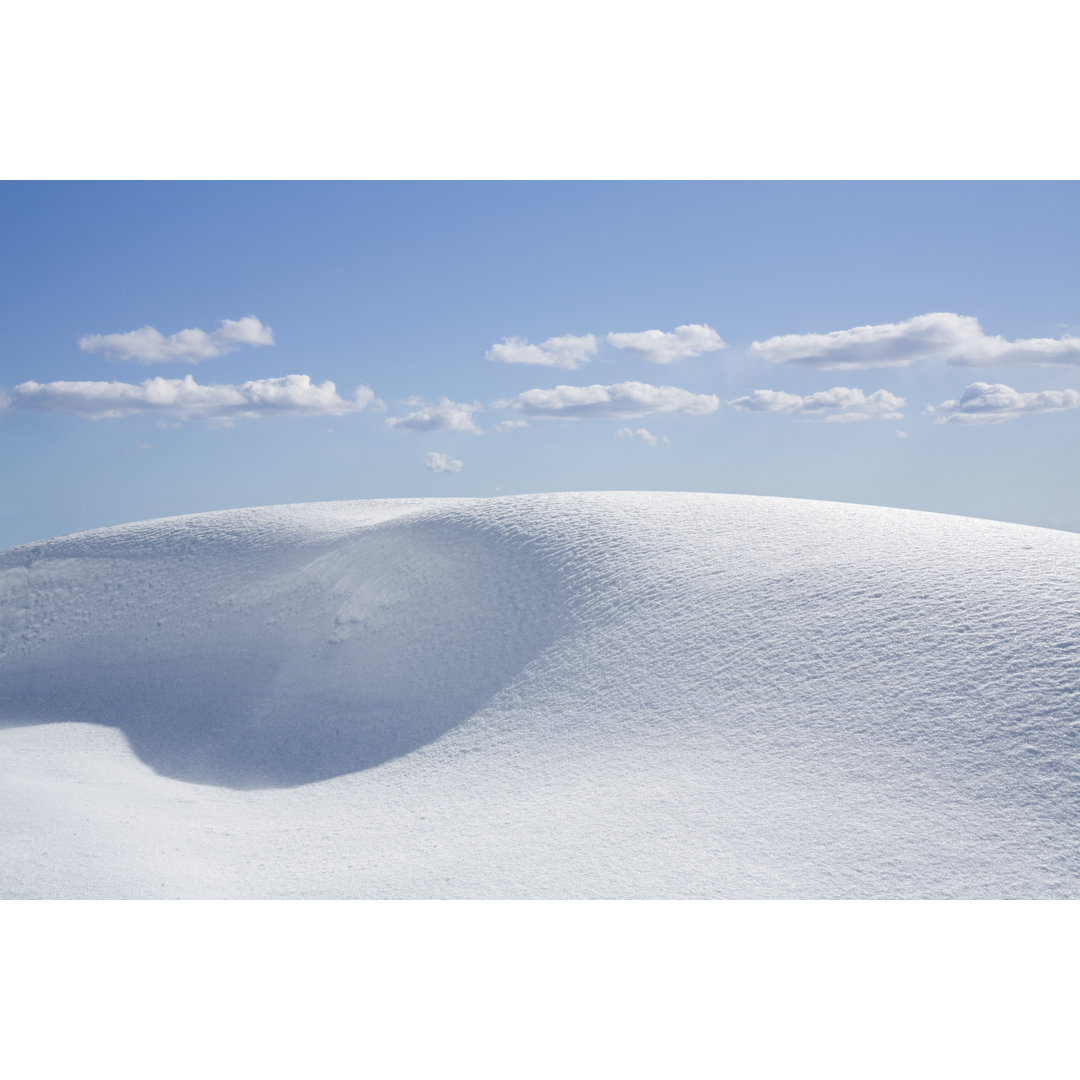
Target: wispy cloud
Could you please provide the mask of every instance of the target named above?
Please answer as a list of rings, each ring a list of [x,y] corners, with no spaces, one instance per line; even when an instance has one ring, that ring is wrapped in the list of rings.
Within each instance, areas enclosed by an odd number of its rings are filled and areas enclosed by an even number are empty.
[[[147,326],[124,333],[92,334],[79,338],[79,348],[90,353],[101,353],[111,360],[132,360],[145,365],[173,362],[199,363],[228,353],[243,345],[254,346],[270,345],[274,343],[271,328],[262,324],[256,317],[250,315],[237,320],[224,319],[220,321],[219,328],[209,333],[200,329],[185,329],[166,337],[153,327]]]
[[[971,366],[1046,366],[1064,364],[1080,364],[1080,337],[1008,339],[985,334],[976,318],[952,313],[930,313],[901,322],[863,326],[822,334],[814,333],[777,336],[750,345],[751,354],[772,363],[794,363],[835,370],[906,366],[917,361],[932,361]]]
[[[714,412],[721,404],[716,395],[697,394],[676,387],[651,385],[639,382],[625,382],[617,384],[578,387],[562,385],[549,389],[532,389],[510,399],[494,402],[492,407],[515,409],[528,416],[576,419],[586,418],[633,419],[655,413],[671,413],[689,415],[699,415]]]
[[[650,432],[644,428],[639,428],[633,429],[629,427],[622,427],[615,432],[616,436],[622,438],[634,438],[639,439],[650,446],[655,446],[662,442],[669,442],[668,436],[658,436]]]
[[[882,389],[868,395],[858,388],[835,387],[805,396],[774,390],[756,390],[746,396],[730,401],[729,405],[741,411],[776,412],[799,415],[828,422],[848,422],[872,419],[902,419],[901,409],[906,405],[905,399]]]
[[[182,419],[226,420],[274,415],[339,415],[363,410],[376,402],[372,390],[365,386],[358,387],[351,399],[339,397],[334,382],[312,383],[309,375],[294,375],[250,381],[237,384],[198,385],[190,374],[178,380],[152,377],[139,384],[111,381],[86,381],[24,382],[13,389],[9,400],[10,408],[39,411],[72,413],[93,419],[111,419],[142,413],[156,413]]]
[[[473,422],[472,413],[482,410],[479,403],[458,403],[444,397],[436,405],[419,398],[407,399],[401,403],[416,410],[402,417],[388,418],[385,425],[389,428],[422,432],[447,430],[480,433],[481,429]]]
[[[1015,419],[1026,414],[1052,412],[1080,408],[1080,392],[1074,389],[1054,390],[1034,392],[1020,392],[1006,385],[977,382],[969,385],[959,399],[946,401],[937,406],[927,406],[925,413],[943,413],[935,418],[937,423],[962,424],[980,424],[1001,422]]]
[[[632,350],[641,358],[657,364],[667,364],[683,359],[726,348],[724,341],[714,329],[704,324],[686,324],[677,327],[673,332],[664,332],[656,329],[637,332],[615,332],[607,334],[606,341],[615,348]]]
[[[431,451],[424,456],[424,467],[433,472],[440,473],[456,473],[462,471],[464,464],[461,460],[453,458],[442,452]]]
[[[499,422],[494,426],[493,431],[502,432],[526,427],[530,426],[526,420],[504,420]]]
[[[580,336],[568,335],[552,337],[539,344],[530,344],[524,339],[515,337],[504,338],[502,343],[493,345],[486,354],[487,360],[509,364],[524,364],[556,367],[574,370],[587,363],[597,350],[597,342],[593,333]]]

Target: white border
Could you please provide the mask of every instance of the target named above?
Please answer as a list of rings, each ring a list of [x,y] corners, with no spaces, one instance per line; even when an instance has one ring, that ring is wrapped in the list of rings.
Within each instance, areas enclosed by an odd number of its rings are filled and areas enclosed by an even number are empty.
[[[760,0],[754,5],[677,0],[647,5],[577,0],[506,4],[503,0],[402,0],[394,6],[315,0],[297,6],[202,0],[179,6],[103,0],[94,4],[44,0],[11,8],[0,47],[0,94],[6,113],[0,178],[31,179],[1075,179],[1079,173],[1074,126],[1074,10],[1062,3],[1030,0],[1021,9],[956,0],[914,0],[902,6],[833,1]]]
[[[1048,1076],[1075,1064],[1073,979],[1080,956],[1080,923],[1070,902],[308,902],[9,902],[3,906],[5,1058],[20,1079],[101,1072],[111,1077],[268,1076],[488,1077],[774,1077]]]

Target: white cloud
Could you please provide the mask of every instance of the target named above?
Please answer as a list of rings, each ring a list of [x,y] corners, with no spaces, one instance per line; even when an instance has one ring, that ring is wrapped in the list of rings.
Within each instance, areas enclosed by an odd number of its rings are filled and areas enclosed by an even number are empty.
[[[898,439],[904,440],[908,438],[908,433],[903,430],[897,429],[896,433],[895,433]]]
[[[226,422],[236,418],[253,418],[266,415],[339,415],[363,410],[375,401],[373,392],[366,386],[359,387],[350,400],[340,397],[332,380],[314,385],[308,375],[295,375],[250,381],[236,385],[200,385],[190,374],[181,379],[150,378],[139,384],[108,381],[59,381],[47,383],[25,382],[15,387],[10,396],[11,408],[74,413],[93,419],[117,418],[140,413],[156,413],[179,418]]]
[[[464,467],[464,463],[460,460],[451,457],[444,453],[433,451],[426,454],[423,466],[433,472],[441,473],[448,472],[460,472]]]
[[[499,432],[528,427],[528,422],[523,420],[505,420],[499,422],[494,426],[494,430]]]
[[[679,326],[672,332],[654,331],[608,333],[606,341],[618,349],[628,349],[638,354],[640,358],[654,363],[665,364],[725,348],[725,343],[715,330],[705,324],[688,324]]]
[[[653,434],[646,429],[640,428],[633,429],[628,427],[624,427],[617,430],[615,433],[617,437],[626,438],[637,438],[651,446],[655,446],[662,442],[669,442],[668,436],[658,436]]]
[[[1020,392],[1006,385],[977,382],[969,385],[959,399],[946,401],[937,406],[927,406],[925,413],[941,412],[947,414],[936,418],[936,423],[976,424],[1001,422],[1014,419],[1024,414],[1049,412],[1080,408],[1080,392],[1072,389],[1031,392]]]
[[[538,345],[528,343],[525,339],[514,337],[504,338],[502,343],[493,345],[486,354],[487,360],[510,364],[528,364],[557,367],[573,370],[587,363],[597,350],[597,341],[593,334],[580,336],[568,335],[549,338]]]
[[[511,399],[494,402],[493,407],[515,409],[531,417],[633,419],[655,413],[672,413],[688,415],[699,415],[714,412],[721,403],[716,395],[696,394],[683,389],[667,386],[659,387],[639,382],[627,382],[616,384],[579,387],[563,385],[550,389],[533,389],[522,393]]]
[[[729,405],[741,411],[776,412],[801,415],[827,422],[850,422],[877,418],[893,420],[903,418],[900,411],[906,404],[905,399],[882,389],[867,395],[862,390],[844,387],[836,387],[805,396],[774,390],[755,390],[749,395],[730,401]]]
[[[274,344],[271,328],[264,325],[255,317],[250,315],[237,320],[224,319],[220,321],[219,328],[209,333],[200,329],[185,329],[166,337],[150,325],[124,333],[86,335],[79,339],[79,346],[83,351],[103,354],[110,360],[133,360],[146,365],[179,361],[195,364],[233,351],[241,345],[262,346]]]
[[[436,405],[419,398],[409,398],[401,403],[417,410],[403,417],[390,418],[384,423],[390,428],[423,432],[446,430],[480,433],[481,429],[476,426],[472,419],[473,412],[480,411],[482,407],[477,403],[457,403],[443,397]]]
[[[772,363],[797,363],[833,370],[906,366],[917,361],[939,361],[956,365],[1019,366],[1047,366],[1059,364],[1080,364],[1080,337],[1018,339],[1014,341],[985,334],[976,318],[952,313],[930,313],[897,323],[862,326],[823,334],[796,334],[773,337],[751,345],[750,353]]]

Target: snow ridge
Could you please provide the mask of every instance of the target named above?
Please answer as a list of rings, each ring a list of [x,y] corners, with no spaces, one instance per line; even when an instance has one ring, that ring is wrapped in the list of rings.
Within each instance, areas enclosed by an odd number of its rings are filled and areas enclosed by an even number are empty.
[[[1023,526],[864,506],[742,496],[626,492],[314,504],[201,514],[84,533],[0,552],[0,746],[9,794],[1,805],[0,894],[64,896],[627,896],[681,897],[1074,896],[1080,893],[1078,729],[1080,725],[1080,536]],[[90,824],[71,832],[74,805]]]

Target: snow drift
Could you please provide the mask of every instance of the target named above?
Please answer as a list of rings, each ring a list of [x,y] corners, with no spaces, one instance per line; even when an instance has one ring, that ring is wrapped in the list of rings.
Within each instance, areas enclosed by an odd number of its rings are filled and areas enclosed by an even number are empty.
[[[701,494],[588,493],[479,499],[330,503],[211,513],[100,530],[0,552],[0,894],[9,896],[182,897],[1045,897],[1080,895],[1078,732],[1080,728],[1080,536],[1009,524],[846,504]]]

